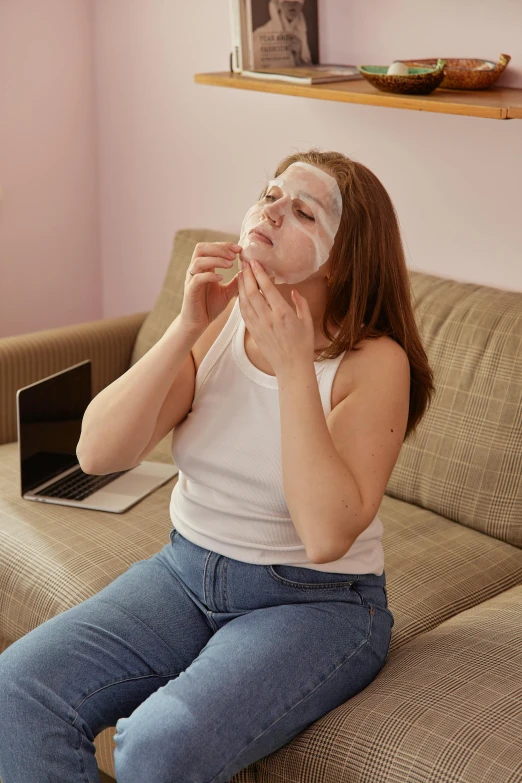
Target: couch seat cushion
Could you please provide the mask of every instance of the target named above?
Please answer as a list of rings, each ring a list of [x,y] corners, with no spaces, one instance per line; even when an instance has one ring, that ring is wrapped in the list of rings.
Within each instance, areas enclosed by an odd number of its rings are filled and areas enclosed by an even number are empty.
[[[522,695],[520,675],[522,668],[522,586],[517,586],[444,622],[434,629],[417,637],[389,656],[381,672],[363,691],[313,724],[281,749],[256,763],[256,780],[265,783],[366,783],[370,781],[414,781],[418,783],[504,783],[522,780]]]
[[[0,637],[15,640],[46,620],[98,592],[122,573],[135,561],[151,557],[167,543],[171,525],[169,510],[171,492],[177,481],[177,476],[123,514],[116,514],[24,500],[20,497],[17,443],[0,445]],[[383,539],[389,606],[395,617],[391,646],[393,651],[418,634],[435,627],[448,618],[522,582],[522,550],[479,532],[443,518],[430,511],[385,495],[379,513],[384,525]],[[170,462],[170,434],[148,455],[147,459]]]
[[[442,622],[511,588],[522,583],[522,550],[514,546],[445,518],[429,510],[385,495],[378,513],[384,526],[383,541],[387,585],[388,605],[395,618],[390,651],[395,651],[419,634],[439,626]]]

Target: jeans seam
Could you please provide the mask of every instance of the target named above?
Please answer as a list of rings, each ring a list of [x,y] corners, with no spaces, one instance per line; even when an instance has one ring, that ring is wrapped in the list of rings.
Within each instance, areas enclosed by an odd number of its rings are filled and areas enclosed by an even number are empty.
[[[77,711],[87,699],[99,692],[109,687],[133,680],[147,679],[153,677],[162,679],[163,678],[179,677],[180,672],[178,671],[174,673],[161,675],[159,674],[139,675],[130,677],[126,677],[106,683],[105,685],[98,687],[85,696],[75,707],[72,707],[76,714],[74,720],[71,725],[75,726],[76,720],[79,716]]]
[[[243,753],[255,742],[277,723],[285,717],[294,709],[304,701],[335,674],[346,663],[368,643],[371,635],[372,625],[372,619],[370,614],[370,624],[368,637],[356,648],[348,656],[343,659],[327,677],[317,684],[314,688],[268,726],[247,745],[230,761],[207,783],[214,783],[223,772]]]
[[[79,746],[75,750],[79,757],[81,765],[81,772],[84,780],[88,783],[96,783],[90,777],[85,767],[84,758],[82,750],[83,741],[84,737],[80,729],[76,729],[80,738]],[[74,721],[71,725],[74,727],[78,714],[76,712],[76,716]]]
[[[98,598],[98,602],[108,603],[113,606],[116,606],[134,620],[140,622],[145,627],[164,644],[168,647],[167,643],[146,623],[138,617],[137,617],[116,602],[105,598]],[[129,680],[133,679],[137,679],[154,676],[159,677],[168,677],[173,675],[149,674],[151,675],[143,675],[123,678],[106,684],[107,685],[99,687],[85,696],[77,706],[78,707],[71,707],[76,711],[79,706],[88,698],[92,695],[105,687]],[[178,671],[174,676],[180,675]]]
[[[212,555],[212,551],[209,551],[206,557],[203,572],[203,598],[205,605],[209,606],[207,595],[207,586],[206,582],[207,578],[207,568],[209,560]]]
[[[223,597],[223,608],[227,611],[229,607],[228,594],[228,568],[229,562],[227,558],[223,558],[222,574],[223,590],[222,589]]]

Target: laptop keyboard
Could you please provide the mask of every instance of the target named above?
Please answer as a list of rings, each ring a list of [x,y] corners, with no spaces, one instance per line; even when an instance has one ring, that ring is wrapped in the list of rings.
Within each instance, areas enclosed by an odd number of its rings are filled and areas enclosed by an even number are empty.
[[[127,472],[126,470],[104,475],[94,475],[86,474],[80,469],[79,469],[34,494],[38,495],[69,499],[82,500],[109,483],[119,476]]]

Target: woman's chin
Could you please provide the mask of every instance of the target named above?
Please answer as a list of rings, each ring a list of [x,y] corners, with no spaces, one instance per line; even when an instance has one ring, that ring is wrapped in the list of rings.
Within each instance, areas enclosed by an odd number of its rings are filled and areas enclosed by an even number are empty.
[[[264,264],[270,257],[272,249],[272,246],[268,245],[265,243],[259,242],[261,243],[252,243],[243,248],[240,255],[241,260],[248,260],[246,261],[255,260]]]
[[[268,266],[267,263],[260,259],[258,259],[254,257],[254,259],[259,265],[267,276],[272,280],[276,277],[277,273]]]
[[[240,261],[256,261],[265,270],[267,274],[273,274],[270,270],[270,262],[268,253],[260,252],[257,247],[251,246],[242,250],[239,255]]]

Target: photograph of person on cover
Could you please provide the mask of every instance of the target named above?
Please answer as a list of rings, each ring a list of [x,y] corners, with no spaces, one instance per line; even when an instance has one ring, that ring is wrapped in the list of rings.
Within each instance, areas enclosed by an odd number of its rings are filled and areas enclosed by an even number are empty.
[[[268,67],[290,67],[310,65],[314,62],[310,51],[307,30],[307,24],[303,8],[307,0],[252,0],[252,17],[254,56],[253,68]],[[268,10],[269,20],[262,24],[258,21],[261,13],[265,18]]]

